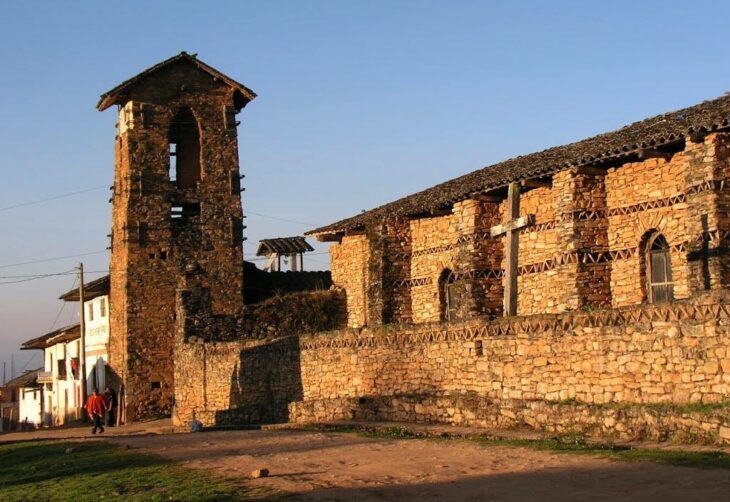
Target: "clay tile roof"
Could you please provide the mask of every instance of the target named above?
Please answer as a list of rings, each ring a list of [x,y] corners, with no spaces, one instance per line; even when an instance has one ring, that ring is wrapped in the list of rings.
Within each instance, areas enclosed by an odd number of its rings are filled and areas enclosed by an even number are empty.
[[[80,326],[78,322],[58,329],[39,337],[24,342],[21,346],[21,350],[43,349],[59,343],[71,341],[80,337]]]
[[[6,382],[5,387],[21,388],[28,387],[35,387],[38,385],[37,382],[38,373],[44,369],[39,367],[38,369],[32,370],[27,371],[20,375]]]
[[[87,301],[100,296],[108,295],[110,291],[110,278],[109,274],[84,284],[84,299]],[[79,288],[75,288],[65,293],[59,297],[62,301],[75,302],[79,301]]]
[[[299,236],[295,237],[278,238],[270,239],[266,239],[259,241],[259,246],[256,253],[256,256],[268,256],[274,253],[281,255],[307,252],[315,250],[312,246],[307,243],[304,237]]]
[[[98,111],[103,111],[113,104],[122,104],[127,100],[126,95],[133,86],[157,71],[165,67],[181,61],[186,61],[190,62],[202,70],[223,81],[231,87],[237,89],[245,99],[246,103],[252,100],[257,96],[254,92],[240,83],[201,61],[194,55],[189,54],[184,51],[179,54],[157,64],[147,69],[135,76],[125,81],[101,95],[100,99],[97,105]]]
[[[368,223],[395,216],[413,216],[426,213],[468,198],[471,194],[502,188],[518,180],[551,175],[568,167],[589,165],[608,160],[627,156],[641,149],[656,147],[677,141],[691,134],[728,128],[730,119],[730,96],[727,95],[673,112],[652,117],[629,125],[615,131],[602,134],[577,142],[514,158],[467,174],[360,214],[305,233],[305,235],[318,235],[335,234],[364,227]]]

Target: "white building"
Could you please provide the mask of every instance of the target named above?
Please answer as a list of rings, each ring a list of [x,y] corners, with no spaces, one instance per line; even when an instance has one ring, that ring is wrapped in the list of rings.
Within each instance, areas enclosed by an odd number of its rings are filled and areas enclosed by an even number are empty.
[[[38,384],[37,379],[40,369],[25,372],[25,373],[7,382],[2,389],[4,396],[1,409],[5,411],[10,411],[10,415],[3,413],[3,420],[0,420],[0,432],[12,430],[22,430],[28,428],[36,428],[42,425],[42,412],[43,388]]]
[[[73,324],[59,329],[37,338],[26,342],[20,347],[24,350],[41,349],[44,354],[44,366],[38,375],[38,383],[43,386],[43,400],[42,405],[43,425],[53,426],[60,425],[75,420],[81,416],[82,401],[79,368],[79,355],[80,335],[79,324]]]
[[[37,376],[41,369],[37,369],[26,374],[27,382],[18,388],[19,408],[19,421],[21,427],[28,426],[34,428],[42,426],[42,410],[43,390],[37,381]]]
[[[38,377],[38,383],[43,386],[42,413],[44,425],[55,426],[82,418],[84,401],[81,387],[80,366],[80,325],[75,323],[24,343],[21,348],[25,350],[39,349],[44,351],[44,366]],[[109,331],[109,278],[106,276],[85,285],[84,317],[85,323],[85,352],[86,396],[96,389],[101,392],[107,383],[107,371]],[[78,288],[59,297],[65,301],[78,301],[79,297]]]

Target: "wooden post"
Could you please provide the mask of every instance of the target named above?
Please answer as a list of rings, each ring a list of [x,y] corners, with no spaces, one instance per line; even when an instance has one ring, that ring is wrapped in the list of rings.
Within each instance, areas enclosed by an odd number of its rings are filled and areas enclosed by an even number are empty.
[[[86,381],[86,369],[85,336],[85,316],[84,301],[85,297],[84,292],[84,276],[83,263],[79,263],[79,309],[80,346],[79,347],[79,368],[81,380],[81,404],[82,410],[85,405],[87,396]]]
[[[519,243],[518,232],[509,230],[506,234],[505,250],[506,268],[505,272],[507,278],[505,283],[504,300],[504,309],[505,315],[510,316],[516,315],[517,311],[517,285],[518,247]],[[507,221],[510,222],[519,217],[520,193],[520,185],[516,183],[510,183],[508,190],[507,213]]]
[[[504,311],[504,316],[512,316],[517,314],[517,293],[519,238],[520,229],[534,224],[536,218],[532,214],[519,218],[520,194],[520,183],[511,183],[508,187],[507,212],[507,221],[503,224],[492,227],[490,232],[493,237],[505,234],[505,252]]]
[[[297,253],[293,253],[289,255],[290,261],[290,269],[292,272],[296,272],[298,268],[297,265],[298,265],[297,260]]]

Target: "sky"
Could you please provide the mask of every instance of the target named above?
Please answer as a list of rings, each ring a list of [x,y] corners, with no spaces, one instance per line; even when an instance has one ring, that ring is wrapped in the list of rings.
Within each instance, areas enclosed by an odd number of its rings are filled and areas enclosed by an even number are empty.
[[[108,200],[114,165],[115,111],[97,112],[98,95],[152,65],[185,50],[254,90],[260,96],[239,114],[240,166],[245,177],[246,257],[252,259],[258,239],[296,235],[485,166],[513,157],[613,130],[634,121],[717,97],[730,90],[730,63],[726,44],[729,1],[410,1],[185,1],[65,2],[0,0],[0,362],[15,360],[16,372],[41,366],[40,351],[19,352],[20,343],[77,320],[77,304],[60,302],[57,297],[74,286],[73,268],[83,261],[89,281],[107,271],[111,208]],[[309,269],[329,268],[325,244],[304,260]],[[31,280],[24,276],[62,274]]]

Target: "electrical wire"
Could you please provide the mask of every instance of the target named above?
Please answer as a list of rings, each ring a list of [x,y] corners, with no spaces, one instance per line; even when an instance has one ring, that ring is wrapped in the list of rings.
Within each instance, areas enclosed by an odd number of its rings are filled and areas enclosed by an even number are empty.
[[[66,272],[34,275],[30,276],[25,276],[25,278],[11,281],[1,281],[0,285],[4,285],[15,284],[33,281],[39,279],[73,274],[77,272],[73,271],[68,271]],[[88,271],[87,274],[108,273],[108,271]],[[12,278],[12,276],[5,277],[0,277],[0,279],[5,278]],[[17,277],[23,277],[22,275]]]
[[[108,188],[106,185],[104,185],[77,191],[71,192],[36,200],[26,202],[4,207],[0,208],[0,212],[27,206],[38,204],[49,201],[70,197],[72,196]]]
[[[105,249],[103,250],[69,255],[50,258],[40,259],[31,261],[14,263],[10,264],[0,265],[0,268],[8,268],[18,266],[40,263],[78,257],[100,254],[109,252]]]
[[[273,216],[255,212],[248,210],[244,210],[244,214],[249,215],[253,215],[270,219],[282,221],[291,223],[298,224],[310,227],[316,227],[320,225],[311,223],[294,220]]]
[[[52,324],[48,331],[50,333],[55,329],[56,325],[62,314],[67,304],[68,303],[64,301],[56,315]],[[20,371],[20,373],[23,373],[34,359],[38,352],[34,352],[30,359],[28,359],[23,367]],[[73,290],[76,286],[78,279],[77,275],[74,280],[70,289]]]

